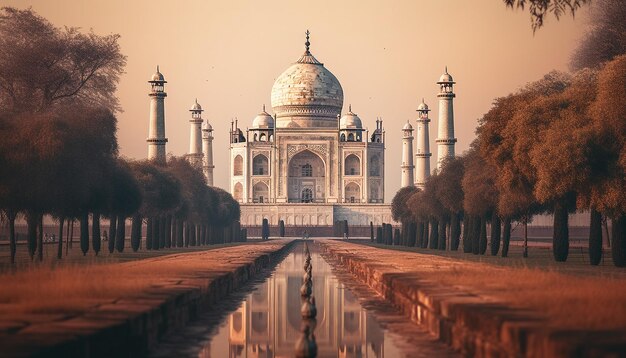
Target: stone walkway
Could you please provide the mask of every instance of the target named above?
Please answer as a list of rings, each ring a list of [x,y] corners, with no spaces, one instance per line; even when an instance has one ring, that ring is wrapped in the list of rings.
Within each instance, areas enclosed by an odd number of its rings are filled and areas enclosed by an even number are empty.
[[[619,357],[626,349],[626,281],[614,278],[580,277],[524,268],[514,268],[452,259],[435,255],[386,249],[336,240],[320,240],[328,255],[340,262],[358,280],[368,285],[414,321],[464,355],[481,356],[599,356],[614,354]]]
[[[51,279],[59,282],[45,282],[38,297],[32,297],[32,275],[39,275],[31,271],[2,276],[5,282],[10,281],[0,294],[0,339],[1,355],[5,357],[38,356],[87,356],[91,357],[144,355],[157,340],[171,330],[182,327],[208,307],[243,285],[257,273],[278,259],[291,241],[287,240],[273,240],[256,244],[249,244],[188,253],[180,253],[122,263],[58,267]],[[67,294],[66,301],[81,302],[75,306],[66,306],[62,300],[55,301],[56,296],[63,297],[65,288],[71,292],[81,292],[84,296],[78,298],[76,293]],[[76,281],[87,287],[87,291],[78,290]],[[89,293],[96,290],[97,294]]]

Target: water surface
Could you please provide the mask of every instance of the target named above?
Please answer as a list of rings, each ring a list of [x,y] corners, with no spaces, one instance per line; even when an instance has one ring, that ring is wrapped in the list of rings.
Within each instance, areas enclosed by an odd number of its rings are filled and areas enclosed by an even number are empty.
[[[201,350],[199,357],[295,357],[295,345],[302,335],[303,320],[301,316],[301,302],[300,289],[304,272],[304,244],[299,242],[277,267],[268,279],[256,286],[253,292],[247,295],[237,310],[229,314]],[[317,246],[309,242],[312,260],[313,293],[318,311],[314,333],[318,348],[318,357],[402,357],[400,350],[376,320],[373,315],[363,308],[354,294],[343,285],[333,273],[330,266],[319,253]]]

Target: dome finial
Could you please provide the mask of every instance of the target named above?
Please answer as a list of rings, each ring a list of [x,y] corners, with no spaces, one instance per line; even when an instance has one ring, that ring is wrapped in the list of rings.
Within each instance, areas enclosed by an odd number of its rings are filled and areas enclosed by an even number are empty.
[[[263,106],[263,112],[266,112],[266,108],[264,103]]]
[[[156,70],[157,72],[161,72],[159,70],[159,65],[157,65]]]
[[[448,74],[447,65],[445,67],[445,73]]]
[[[310,32],[307,28],[306,34],[305,32],[306,36],[306,40],[305,44],[306,48],[306,52],[309,53],[309,49],[310,45],[309,38]]]
[[[351,105],[350,103],[349,106],[349,112],[352,112]]]

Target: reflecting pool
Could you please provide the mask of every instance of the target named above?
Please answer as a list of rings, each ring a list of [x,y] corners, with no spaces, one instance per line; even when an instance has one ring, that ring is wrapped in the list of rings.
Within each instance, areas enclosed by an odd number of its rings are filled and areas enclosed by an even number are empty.
[[[252,293],[248,294],[237,310],[229,314],[200,353],[200,357],[295,357],[298,340],[302,338],[304,326],[308,325],[313,331],[317,345],[317,357],[402,357],[403,355],[386,332],[381,327],[372,314],[365,310],[351,291],[346,288],[333,273],[330,266],[319,253],[317,245],[307,242],[311,253],[313,292],[316,301],[317,315],[315,325],[303,320],[301,314],[302,299],[299,291],[303,282],[305,256],[303,243],[295,244],[292,250],[276,268],[270,277],[264,282],[257,285]]]

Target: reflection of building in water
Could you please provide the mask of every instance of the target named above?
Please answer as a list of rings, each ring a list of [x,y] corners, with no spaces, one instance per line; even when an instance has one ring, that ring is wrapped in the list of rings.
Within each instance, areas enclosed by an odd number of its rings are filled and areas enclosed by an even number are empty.
[[[254,292],[250,294],[240,308],[229,316],[229,331],[230,357],[291,357],[296,342],[301,334],[301,305],[300,288],[302,281],[304,256],[300,251],[286,258],[273,275]],[[383,357],[384,332],[376,321],[368,315],[351,292],[343,287],[332,274],[330,267],[319,255],[313,255],[313,290],[318,311],[316,328],[314,332],[318,346],[318,357]]]

